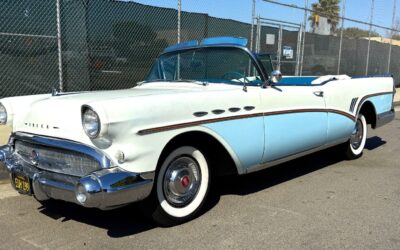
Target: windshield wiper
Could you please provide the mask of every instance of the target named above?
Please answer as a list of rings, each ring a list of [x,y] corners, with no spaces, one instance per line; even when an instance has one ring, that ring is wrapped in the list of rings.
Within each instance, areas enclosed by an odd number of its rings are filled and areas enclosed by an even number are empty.
[[[178,80],[173,80],[170,82],[184,82],[193,83],[201,85],[206,86],[209,84],[207,81],[193,80],[184,79],[180,79]]]
[[[165,81],[164,79],[155,79],[151,80],[146,80],[138,82],[137,82],[136,86],[139,86],[143,84],[152,82]]]

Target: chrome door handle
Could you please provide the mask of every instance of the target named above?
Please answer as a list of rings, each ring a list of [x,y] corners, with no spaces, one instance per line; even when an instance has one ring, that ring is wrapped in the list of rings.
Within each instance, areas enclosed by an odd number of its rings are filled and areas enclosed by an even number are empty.
[[[323,97],[324,96],[324,92],[322,91],[316,91],[312,93],[315,93],[313,94],[319,97]]]

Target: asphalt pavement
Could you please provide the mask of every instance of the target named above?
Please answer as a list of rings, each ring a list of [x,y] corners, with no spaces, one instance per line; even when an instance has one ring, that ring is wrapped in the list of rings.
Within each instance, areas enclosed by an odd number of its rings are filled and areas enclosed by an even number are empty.
[[[135,204],[120,209],[109,211],[82,208],[76,205],[58,201],[53,201],[41,204],[31,197],[18,195],[7,183],[0,184],[0,249],[74,249],[78,248],[99,249],[235,249],[400,249],[400,112],[396,120],[384,127],[377,130],[369,130],[369,136],[363,158],[346,162],[337,148],[325,150],[263,171],[248,175],[222,178],[215,181],[203,215],[188,223],[171,228],[161,228],[153,225]]]

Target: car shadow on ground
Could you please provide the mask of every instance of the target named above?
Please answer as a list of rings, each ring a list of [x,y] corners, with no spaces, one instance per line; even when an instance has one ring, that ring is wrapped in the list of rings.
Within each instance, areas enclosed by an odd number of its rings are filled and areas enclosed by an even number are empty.
[[[386,140],[385,142],[381,137],[375,136],[368,138],[365,147],[365,149],[370,150],[370,151],[382,146],[382,145],[386,144]]]
[[[152,223],[151,219],[144,215],[143,211],[138,204],[134,204],[108,211],[104,211],[97,209],[92,209],[84,208],[75,204],[61,201],[51,200],[43,203],[43,205],[38,208],[41,213],[56,220],[60,220],[62,223],[70,220],[78,221],[78,222],[101,228],[106,229],[109,237],[116,238],[123,237],[132,235],[150,230],[157,226]]]
[[[342,147],[334,147],[282,164],[251,174],[240,176],[230,176],[214,178],[212,181],[213,184],[209,196],[202,212],[204,214],[218,204],[221,196],[229,194],[232,195],[246,195],[257,192],[313,172],[334,164],[345,160]],[[39,209],[41,213],[54,219],[62,222],[73,220],[90,225],[106,229],[108,236],[115,238],[123,237],[132,235],[150,230],[156,227],[149,218],[145,216],[139,204],[134,204],[118,209],[107,211],[103,211],[96,209],[87,209],[71,203],[51,200],[44,203]],[[367,139],[366,150],[373,150],[387,143],[379,137],[375,136]]]

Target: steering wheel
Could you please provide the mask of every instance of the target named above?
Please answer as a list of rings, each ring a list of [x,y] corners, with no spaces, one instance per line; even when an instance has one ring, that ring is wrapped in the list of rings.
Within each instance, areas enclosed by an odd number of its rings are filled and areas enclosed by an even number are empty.
[[[225,79],[232,80],[232,78],[228,78],[228,76],[239,76],[239,80],[241,78],[245,80],[243,81],[249,83],[249,81],[245,76],[245,75],[237,71],[230,71],[225,73],[224,73],[222,77],[222,79]]]

